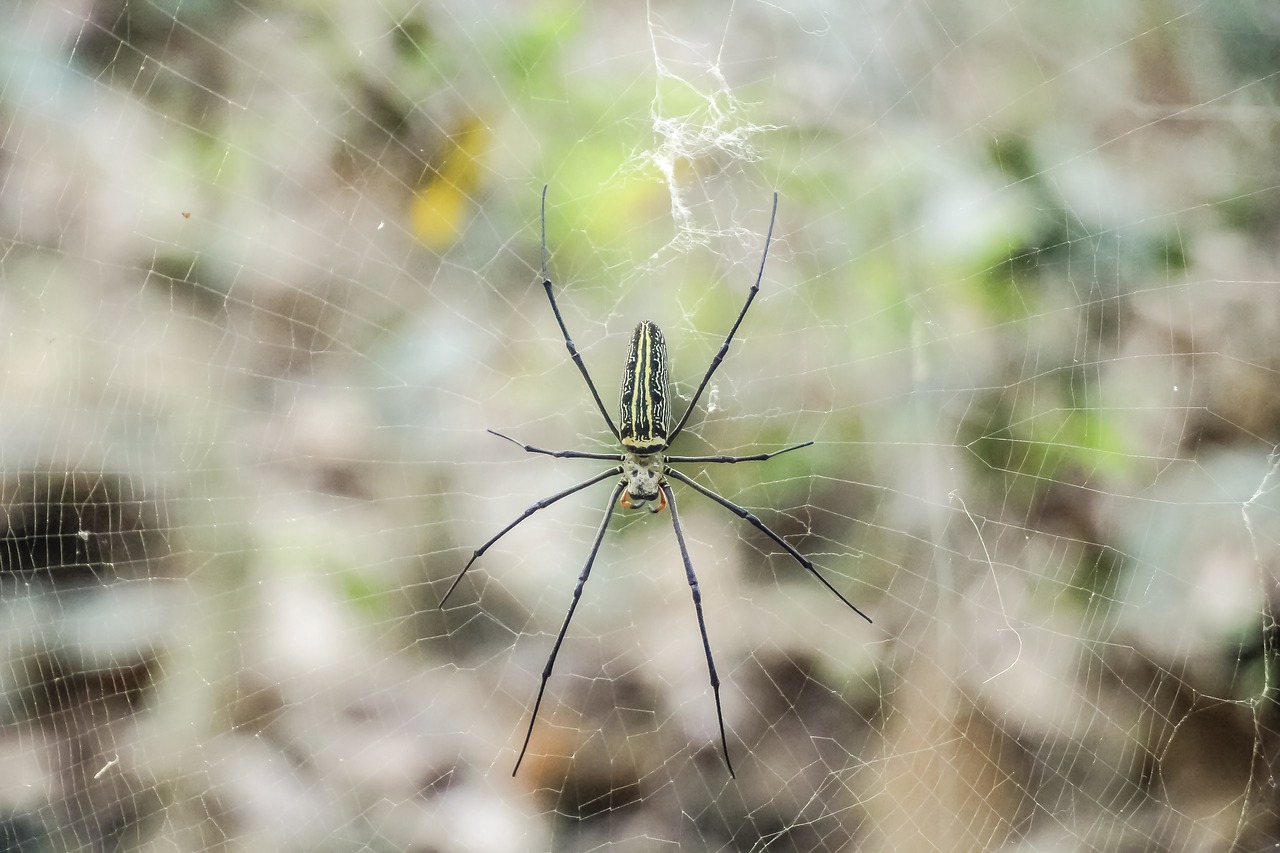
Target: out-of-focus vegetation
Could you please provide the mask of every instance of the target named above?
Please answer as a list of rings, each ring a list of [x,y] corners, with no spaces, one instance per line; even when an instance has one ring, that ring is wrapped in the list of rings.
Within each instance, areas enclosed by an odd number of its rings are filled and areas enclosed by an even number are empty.
[[[1275,624],[1280,426],[1275,111],[1280,24],[1265,3],[854,4],[786,10],[769,4],[226,3],[20,0],[0,10],[0,699],[0,848],[7,850],[653,850],[1257,849],[1276,843]],[[590,465],[527,455],[484,432],[491,427],[540,447],[610,451],[613,442],[569,358],[541,289],[538,203],[546,184],[549,264],[567,324],[610,407],[630,329],[647,316],[667,333],[679,415],[756,278],[773,191],[780,211],[759,297],[676,453],[755,453],[813,439],[815,446],[762,463],[686,470],[760,516],[876,620],[863,625],[764,536],[686,489],[679,492],[720,675],[738,780],[724,772],[694,612],[667,516],[616,515],[560,657],[521,774],[510,778],[540,674],[600,516],[603,485],[533,515],[480,558],[445,609],[437,603],[473,550],[535,501],[589,475]]]

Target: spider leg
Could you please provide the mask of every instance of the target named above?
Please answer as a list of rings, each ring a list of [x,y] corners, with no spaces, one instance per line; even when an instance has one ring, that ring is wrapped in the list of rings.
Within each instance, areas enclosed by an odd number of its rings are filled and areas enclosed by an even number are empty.
[[[547,274],[547,259],[546,236],[545,207],[547,188],[544,184],[542,195],[541,216],[541,277],[543,286],[558,324],[561,330],[568,352],[584,379],[599,410],[613,435],[620,441],[620,433],[605,407],[581,356],[570,336],[553,293],[553,285]]]
[[[548,680],[552,672],[555,662],[597,555],[607,526],[626,482],[619,482],[615,487],[606,508],[605,514],[596,534],[594,541],[573,593],[573,598],[562,626],[556,639],[541,676],[541,681],[528,728],[520,753],[512,773],[515,776],[526,753],[544,694]]]
[[[675,428],[668,436],[668,443],[672,442],[685,426],[712,376],[726,355],[732,340],[759,290],[771,240],[776,216],[778,197],[776,191],[773,195],[773,203],[769,227],[757,277],[738,316],[714,358],[691,400],[687,409]]]
[[[494,430],[486,430],[491,434],[515,444],[527,452],[541,454],[559,458],[568,458],[589,459],[611,461],[619,461],[620,453],[598,453],[569,450],[555,451],[539,448],[526,444]]]
[[[689,554],[676,507],[675,497],[669,485],[664,482],[659,485],[670,509],[675,533],[680,550],[697,615],[700,632],[715,702],[724,758],[731,778],[736,778],[729,755],[720,694],[720,681],[715,668],[705,622],[699,585]]]
[[[813,445],[814,441],[808,441],[803,443],[772,452],[746,456],[729,456],[725,455],[703,456],[665,456],[665,463],[733,463],[753,461],[765,461],[781,454]]]
[[[846,599],[817,569],[812,563],[778,535],[770,529],[757,517],[749,511],[703,486],[677,470],[669,468],[664,472],[729,510],[758,529],[779,545],[848,607],[868,622],[872,622],[871,618]]]
[[[440,601],[439,608],[443,609],[445,604],[474,562],[493,545],[514,528],[534,513],[564,498],[612,476],[619,476],[623,470],[619,467],[604,472],[539,501],[530,506],[518,517],[474,551],[471,557]]]

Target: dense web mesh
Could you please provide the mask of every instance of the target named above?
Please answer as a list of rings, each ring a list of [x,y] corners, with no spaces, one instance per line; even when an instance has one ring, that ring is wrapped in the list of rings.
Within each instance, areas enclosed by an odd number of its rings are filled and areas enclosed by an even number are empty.
[[[620,3],[226,2],[219,0],[15,0],[0,7],[0,850],[208,850],[1253,850],[1280,844],[1275,788],[1277,567],[1280,563],[1280,293],[1276,131],[1280,14],[1256,0],[1077,2]],[[535,503],[612,464],[525,453],[486,429],[544,448],[613,453],[617,446],[571,360],[540,283],[539,198],[546,185],[548,264],[564,319],[612,417],[630,330],[653,319],[670,346],[674,417],[681,416],[756,277],[774,191],[779,212],[760,294],[672,452],[751,455],[814,441],[766,462],[680,466],[683,473],[757,515],[875,621],[863,622],[766,535],[682,483],[672,482],[701,591],[737,778],[726,771],[698,624],[669,513],[615,511],[562,648],[520,771],[512,777],[544,666],[604,512],[612,478],[533,513],[478,558],[443,609],[439,600],[477,548]]]

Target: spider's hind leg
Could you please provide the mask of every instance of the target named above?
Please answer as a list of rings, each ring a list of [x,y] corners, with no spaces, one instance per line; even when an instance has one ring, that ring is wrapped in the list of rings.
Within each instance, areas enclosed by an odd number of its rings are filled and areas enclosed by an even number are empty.
[[[604,517],[597,531],[594,541],[576,585],[570,606],[541,675],[541,681],[531,716],[528,730],[512,774],[515,776],[527,751],[547,684],[562,644],[601,545],[604,534],[624,486],[624,482],[619,482],[615,487],[607,504]]]
[[[686,544],[673,493],[669,485],[663,482],[660,486],[664,497],[670,506],[674,529],[694,602],[710,680],[715,702],[724,759],[730,776],[736,778],[729,755],[726,732],[720,694],[720,682],[715,666],[709,641],[703,610],[699,583]]]

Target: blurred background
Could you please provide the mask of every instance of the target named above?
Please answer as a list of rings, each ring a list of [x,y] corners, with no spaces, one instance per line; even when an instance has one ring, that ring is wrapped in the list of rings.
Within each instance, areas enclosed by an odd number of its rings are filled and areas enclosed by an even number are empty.
[[[1280,387],[1280,179],[1277,174],[1280,14],[1264,0],[1020,2],[647,3],[139,0],[12,0],[0,8],[0,843],[3,851],[713,851],[1255,850],[1280,843],[1276,788]],[[669,342],[676,416],[682,413],[757,275],[774,191],[779,210],[759,295],[674,452],[754,454],[812,440],[815,445],[765,462],[682,469],[759,516],[875,621],[861,621],[764,535],[687,487],[675,485],[719,671],[736,781],[726,773],[695,613],[667,513],[615,513],[556,665],[523,765],[511,777],[541,675],[607,501],[606,482],[536,512],[478,559],[444,609],[439,600],[475,549],[536,502],[609,466],[524,453],[485,429],[545,448],[613,453],[614,441],[572,363],[540,285],[539,198],[545,184],[548,264],[565,320],[612,415],[629,335],[638,319],[657,321]]]

